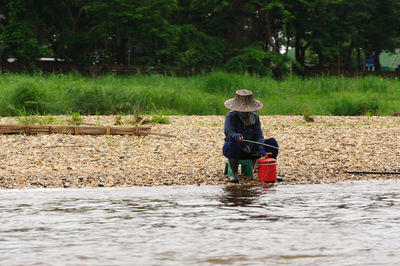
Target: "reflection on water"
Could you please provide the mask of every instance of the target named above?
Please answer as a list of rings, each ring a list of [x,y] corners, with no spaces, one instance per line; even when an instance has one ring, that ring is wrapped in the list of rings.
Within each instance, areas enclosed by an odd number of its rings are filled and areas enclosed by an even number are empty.
[[[274,265],[278,264],[305,265],[365,265],[396,265],[400,263],[399,249],[400,245],[400,181],[378,181],[327,185],[259,186],[229,185],[223,186],[130,188],[1,190],[0,195],[0,265],[198,265]]]
[[[261,184],[260,186],[246,185],[242,185],[240,186],[231,184],[233,185],[227,185],[223,188],[223,192],[221,196],[221,202],[228,206],[247,206],[258,201],[259,197],[265,193],[271,191],[267,189],[274,187],[274,184]]]

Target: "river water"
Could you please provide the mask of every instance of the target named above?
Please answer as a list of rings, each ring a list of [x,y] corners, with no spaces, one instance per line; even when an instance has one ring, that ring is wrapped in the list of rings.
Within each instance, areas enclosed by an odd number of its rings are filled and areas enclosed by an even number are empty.
[[[400,265],[400,181],[393,180],[311,185],[246,186],[240,185],[212,186],[105,188],[87,189],[46,189],[0,190],[0,265],[280,265]]]

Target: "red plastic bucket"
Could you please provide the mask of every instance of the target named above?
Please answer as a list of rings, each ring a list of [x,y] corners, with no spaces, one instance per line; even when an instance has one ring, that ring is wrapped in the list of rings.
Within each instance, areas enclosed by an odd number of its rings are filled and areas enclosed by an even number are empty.
[[[258,180],[261,182],[277,182],[276,160],[272,158],[262,158],[258,160],[257,164]]]

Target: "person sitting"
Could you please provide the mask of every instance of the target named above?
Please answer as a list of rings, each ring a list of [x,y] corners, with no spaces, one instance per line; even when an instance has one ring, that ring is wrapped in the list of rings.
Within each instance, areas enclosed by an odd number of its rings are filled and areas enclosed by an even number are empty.
[[[224,104],[227,108],[231,110],[226,116],[224,125],[225,141],[223,148],[223,155],[228,159],[231,170],[231,173],[229,177],[231,183],[239,183],[238,172],[239,160],[252,160],[253,168],[257,160],[258,159],[270,153],[270,157],[277,159],[279,147],[277,141],[273,138],[264,139],[264,138],[259,117],[255,112],[263,107],[263,104],[259,101],[253,98],[253,93],[248,90],[237,90],[234,98],[226,100]],[[267,144],[263,145],[249,142],[247,140]]]

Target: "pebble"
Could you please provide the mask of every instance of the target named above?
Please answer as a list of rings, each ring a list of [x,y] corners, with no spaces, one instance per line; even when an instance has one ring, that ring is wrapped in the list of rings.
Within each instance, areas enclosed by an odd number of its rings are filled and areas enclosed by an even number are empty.
[[[230,182],[224,172],[226,158],[222,156],[224,116],[168,116],[172,124],[164,125],[152,125],[152,132],[175,135],[175,138],[150,135],[145,137],[127,136],[119,136],[64,135],[60,134],[40,135],[0,135],[0,188],[66,187],[70,188],[83,187],[200,185],[222,185]],[[400,117],[353,117],[313,116],[314,122],[306,122],[302,116],[260,116],[265,138],[272,137],[276,138],[280,146],[277,169],[277,173],[284,181],[278,184],[310,184],[331,183],[348,180],[386,179],[399,177],[392,175],[363,175],[345,174],[344,171],[400,171]],[[103,125],[113,125],[114,116],[82,116],[85,122]],[[240,184],[258,184],[257,180],[240,175]],[[16,123],[15,118],[9,117],[1,117],[0,122],[4,124]]]

